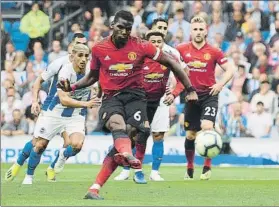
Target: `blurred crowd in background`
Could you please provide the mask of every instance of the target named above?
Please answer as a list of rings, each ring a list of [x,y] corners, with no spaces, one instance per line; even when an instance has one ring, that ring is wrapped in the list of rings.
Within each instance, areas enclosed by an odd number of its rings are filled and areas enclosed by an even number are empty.
[[[116,11],[123,9],[130,11],[134,16],[134,24],[132,30],[132,35],[144,38],[144,34],[149,30],[155,18],[164,18],[168,23],[166,43],[174,47],[179,44],[190,41],[190,19],[195,15],[201,15],[208,24],[208,42],[216,47],[220,48],[234,64],[237,70],[232,80],[220,95],[219,113],[217,121],[218,130],[228,139],[235,137],[278,138],[279,132],[279,1],[164,1],[152,0],[142,1],[138,0],[132,1],[119,0],[109,1],[65,1],[57,6],[52,5],[58,2],[46,0],[39,1],[1,2],[2,11],[10,14],[19,7],[25,11],[20,18],[6,18],[2,15],[1,29],[1,135],[8,135],[33,134],[36,117],[31,113],[32,95],[32,85],[40,73],[46,69],[49,63],[62,56],[68,54],[67,46],[71,41],[74,33],[81,32],[87,37],[89,49],[93,46],[96,42],[111,34],[110,24]],[[185,136],[183,111],[185,94],[181,94],[170,107],[170,127],[169,136]],[[87,134],[93,134],[100,133],[96,127],[98,119],[98,109],[88,109],[87,128]],[[48,84],[44,84],[39,95],[42,104],[47,96]],[[222,74],[221,68],[216,67],[216,77]],[[80,10],[80,14],[73,17],[70,15]]]

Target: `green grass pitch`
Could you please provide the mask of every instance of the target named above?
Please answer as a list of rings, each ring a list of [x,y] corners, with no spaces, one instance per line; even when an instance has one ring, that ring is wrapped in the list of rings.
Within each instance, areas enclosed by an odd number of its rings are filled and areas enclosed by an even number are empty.
[[[35,175],[35,183],[31,186],[22,186],[21,183],[24,177],[24,173],[26,169],[26,164],[21,170],[18,177],[12,183],[7,183],[4,179],[4,174],[10,165],[5,164],[1,164],[1,205],[17,206],[21,205],[26,206],[109,206],[115,205],[122,206],[128,205],[131,206],[149,206],[153,205],[164,206],[200,206],[205,205],[216,206],[279,206],[279,168],[213,168],[212,180],[206,181],[200,181],[199,179],[201,168],[196,168],[195,173],[195,179],[192,181],[184,181],[183,178],[185,171],[185,167],[179,166],[161,166],[161,172],[166,181],[162,182],[149,182],[145,185],[139,185],[134,183],[131,178],[127,181],[116,181],[110,179],[99,193],[106,199],[102,201],[88,200],[82,200],[85,193],[94,180],[101,166],[85,165],[66,165],[64,171],[57,176],[57,183],[48,183],[44,174],[47,165],[39,165]],[[144,166],[146,178],[148,178],[150,171],[150,166]],[[119,168],[111,178],[115,177],[120,170]]]

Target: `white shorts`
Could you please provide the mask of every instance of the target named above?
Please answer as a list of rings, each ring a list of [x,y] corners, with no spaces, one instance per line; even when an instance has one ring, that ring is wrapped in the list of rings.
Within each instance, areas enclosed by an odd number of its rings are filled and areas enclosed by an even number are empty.
[[[60,134],[64,131],[66,131],[67,132],[69,136],[73,133],[77,132],[82,134],[85,135],[85,117],[83,116],[65,117],[61,117],[53,116],[44,112],[42,112],[39,116],[37,120],[34,132],[34,137],[36,138],[40,137],[45,139],[50,140],[55,136],[58,134]]]
[[[169,106],[168,106],[163,103],[164,97],[162,97],[160,101],[160,104],[157,109],[154,116],[153,120],[151,124],[151,131],[154,132],[165,132],[169,131],[170,125],[169,110]]]

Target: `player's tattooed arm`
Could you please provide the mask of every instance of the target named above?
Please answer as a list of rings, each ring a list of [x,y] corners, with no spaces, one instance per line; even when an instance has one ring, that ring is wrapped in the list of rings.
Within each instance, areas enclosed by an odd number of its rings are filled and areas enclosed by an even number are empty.
[[[77,89],[84,88],[92,85],[98,81],[99,79],[99,70],[90,70],[90,72],[85,75],[85,76],[75,83],[71,85],[69,80],[68,79],[59,81],[59,84],[58,82],[57,87],[61,89],[66,92],[75,91]]]
[[[92,99],[88,101],[81,101],[73,99],[70,97],[68,92],[65,92],[61,90],[57,90],[57,93],[59,97],[59,99],[62,105],[67,107],[78,108],[88,107],[91,108],[95,106],[99,106],[100,104],[100,100],[98,99]]]
[[[99,70],[90,70],[90,72],[88,73],[81,79],[77,82],[72,85],[71,88],[75,90],[76,89],[84,88],[92,85],[98,81],[99,79]]]

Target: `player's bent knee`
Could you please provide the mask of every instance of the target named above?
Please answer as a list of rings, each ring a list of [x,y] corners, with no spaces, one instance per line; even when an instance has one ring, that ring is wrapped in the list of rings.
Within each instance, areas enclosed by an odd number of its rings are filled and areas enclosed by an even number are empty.
[[[153,137],[153,141],[159,141],[164,139],[164,132],[154,132],[152,133]]]
[[[214,123],[212,121],[206,120],[202,120],[201,125],[201,129],[204,130],[212,130],[214,127]]]
[[[107,120],[106,126],[110,131],[119,130],[126,130],[126,125],[124,120],[122,116],[118,114],[115,114],[111,116],[108,121]]]
[[[193,131],[189,131],[191,130],[187,131],[186,132],[186,139],[190,140],[194,140],[196,137],[197,132]]]
[[[42,154],[46,148],[48,144],[49,140],[44,139],[42,138],[38,138],[36,141],[35,145],[34,146],[34,151],[38,153],[38,154]]]
[[[71,146],[74,148],[80,149],[82,148],[85,137],[82,133],[80,133],[76,132],[76,133],[71,134],[70,138],[71,142]]]

